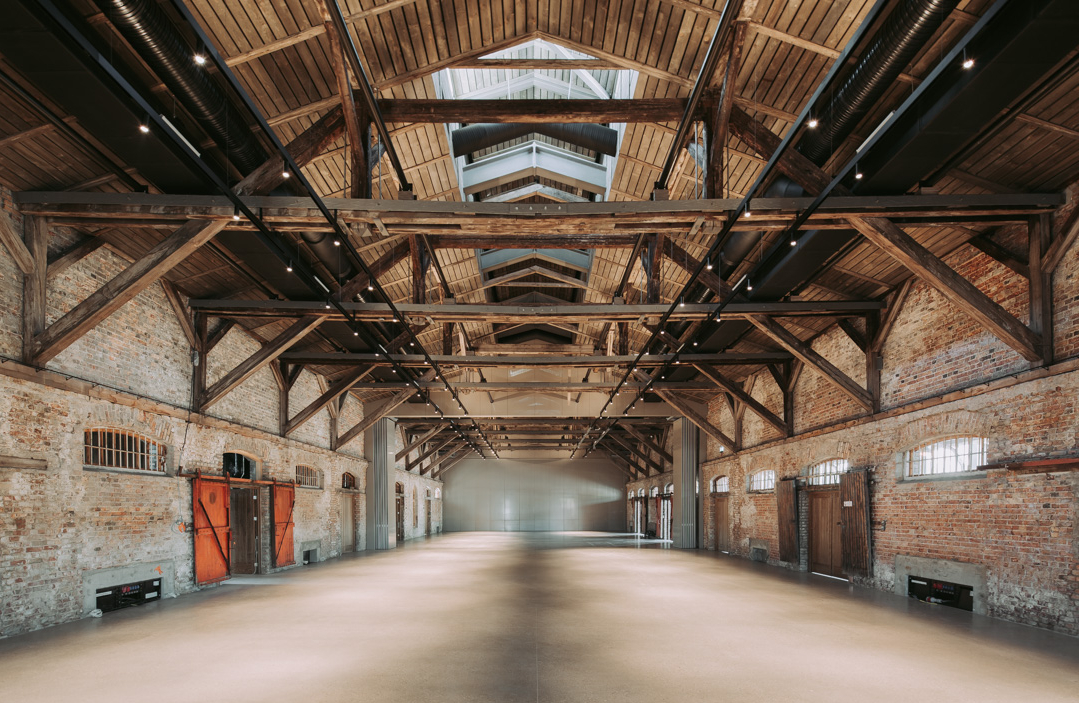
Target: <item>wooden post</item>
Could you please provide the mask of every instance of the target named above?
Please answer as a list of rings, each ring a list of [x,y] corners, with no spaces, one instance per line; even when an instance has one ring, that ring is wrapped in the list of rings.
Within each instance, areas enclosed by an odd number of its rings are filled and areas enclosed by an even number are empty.
[[[1030,330],[1040,338],[1040,362],[1034,362],[1032,366],[1048,365],[1052,363],[1053,355],[1052,295],[1051,274],[1045,270],[1045,254],[1049,246],[1049,235],[1051,224],[1048,213],[1031,218],[1028,222]]]
[[[24,275],[23,286],[23,361],[34,366],[34,351],[37,338],[46,330],[46,301],[47,255],[49,232],[48,223],[45,218],[27,216],[24,221],[26,245],[32,264],[30,272]]]
[[[196,342],[192,351],[192,361],[193,365],[192,374],[191,407],[192,412],[202,413],[201,401],[205,392],[207,380],[207,357],[211,347],[208,338],[208,319],[206,315],[195,311],[193,321]]]

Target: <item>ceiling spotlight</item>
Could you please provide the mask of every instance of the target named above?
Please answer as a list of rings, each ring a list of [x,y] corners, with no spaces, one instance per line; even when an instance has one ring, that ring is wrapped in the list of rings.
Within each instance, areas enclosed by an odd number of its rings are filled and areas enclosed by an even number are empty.
[[[713,267],[713,266],[710,261],[710,257],[706,259],[706,270],[712,271]]]
[[[792,247],[796,246],[797,242],[796,238],[794,238],[793,235],[789,242],[791,247]]]
[[[202,66],[207,63],[207,59],[205,55],[201,53],[197,53],[192,56],[194,61],[197,65]]]
[[[414,342],[410,342],[410,346],[414,347],[415,345],[415,343]]]
[[[235,206],[234,211],[232,218],[234,221],[238,221],[242,218],[240,218],[239,208]]]
[[[747,208],[744,212],[744,217],[746,218],[750,218],[751,216],[751,211]]]
[[[395,323],[398,322],[398,319],[395,317],[391,319],[391,322]]]
[[[694,341],[693,344],[694,347],[698,346],[698,342],[696,341]]]
[[[753,286],[751,282],[747,278],[747,291],[751,291],[753,290]]]
[[[963,69],[968,70],[973,67],[975,62],[973,58],[965,58],[961,65]]]
[[[326,302],[325,305],[325,309],[330,309],[331,307],[330,303],[328,302]]]
[[[282,177],[286,179],[290,178],[291,175],[288,169],[284,169],[282,173]]]
[[[286,271],[291,273],[293,270],[293,269],[292,265],[291,260],[286,267]]]
[[[819,122],[816,118],[812,118],[807,122],[807,126],[812,129],[814,129],[819,126]]]
[[[334,243],[334,246],[340,246],[340,240],[336,239],[335,239],[333,243]]]
[[[679,307],[685,307],[685,305],[684,298],[680,298],[679,305]]]
[[[150,129],[148,125],[144,124],[139,124],[138,128],[140,132],[144,133],[145,134],[150,132]]]
[[[358,331],[355,331],[353,332],[354,336],[359,336],[359,335]]]
[[[370,282],[367,287],[368,291],[373,291],[374,289],[372,284]]]
[[[863,179],[863,175],[864,175],[860,170],[856,170],[854,177],[857,181]]]

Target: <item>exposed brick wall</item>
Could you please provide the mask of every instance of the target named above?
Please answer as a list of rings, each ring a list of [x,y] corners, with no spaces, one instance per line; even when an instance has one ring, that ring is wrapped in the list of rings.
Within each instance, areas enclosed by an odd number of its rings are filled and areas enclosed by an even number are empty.
[[[46,369],[115,390],[99,394],[73,382],[60,388],[0,373],[0,455],[46,461],[44,469],[0,469],[0,638],[84,617],[84,577],[101,570],[137,564],[158,564],[174,573],[176,594],[194,590],[191,481],[175,475],[178,470],[220,475],[223,452],[240,452],[257,459],[259,478],[292,481],[299,463],[323,472],[323,489],[297,489],[294,522],[295,559],[300,563],[304,543],[316,543],[323,560],[341,554],[341,502],[352,501],[357,550],[365,548],[365,462],[361,436],[337,453],[329,451],[329,414],[324,410],[286,439],[279,436],[278,388],[271,371],[261,370],[209,409],[208,417],[187,422],[192,368],[187,342],[159,285],[154,284],[50,362]],[[94,426],[136,431],[167,446],[169,471],[166,475],[88,469],[83,466],[83,430]],[[47,306],[50,323],[127,266],[127,262],[104,247],[49,280]],[[22,276],[5,250],[0,247],[0,356],[15,360],[21,356]],[[234,328],[205,360],[210,384],[260,347],[256,340]],[[269,487],[261,487],[260,571],[269,572],[272,531],[269,527]],[[321,394],[316,378],[304,371],[289,394],[293,414]],[[341,414],[341,432],[363,419],[363,405],[349,397]],[[10,193],[0,187],[0,214],[21,231],[20,218],[11,211]],[[77,241],[72,232],[55,230],[49,245],[57,251]],[[422,492],[440,490],[442,483],[415,476],[405,479]],[[357,490],[344,493],[339,487],[345,470],[356,476]],[[435,501],[434,526],[441,527],[441,501]]]
[[[751,545],[767,546],[770,561],[779,564],[775,494],[748,494],[747,476],[758,469],[774,468],[779,478],[803,475],[808,466],[829,458],[847,458],[853,466],[871,470],[873,574],[862,582],[886,590],[893,590],[897,554],[984,565],[988,570],[987,609],[991,615],[1079,635],[1079,520],[1077,516],[1079,475],[1072,473],[1018,475],[1001,470],[948,480],[900,481],[896,464],[903,451],[927,440],[963,433],[989,436],[988,462],[1079,455],[1079,371],[1066,371],[922,408],[916,403],[1029,370],[1032,366],[923,282],[916,281],[883,350],[882,405],[886,412],[874,420],[812,369],[804,369],[795,390],[795,438],[779,439],[748,410],[743,429],[744,451],[721,454],[718,442],[709,441],[701,486],[720,475],[730,476],[731,553],[748,558]],[[1013,314],[1027,321],[1027,280],[970,247],[963,247],[945,260]],[[1053,276],[1055,358],[1058,362],[1079,356],[1079,247],[1072,247]],[[813,347],[859,384],[865,383],[865,357],[841,330],[834,326],[812,341]],[[782,396],[768,372],[757,374],[750,394],[781,416]],[[715,549],[714,499],[706,493],[701,505],[705,548]],[[1026,228],[1016,227],[993,235],[997,242],[1016,252],[1026,252]],[[733,417],[718,397],[709,404],[709,419],[733,438]],[[1079,196],[1079,186],[1069,190],[1069,203],[1054,219],[1059,228]],[[630,482],[630,493],[661,480]]]
[[[795,431],[800,432],[827,426],[864,414],[864,408],[840,390],[831,381],[811,367],[805,366],[794,389],[795,420]],[[860,386],[865,388],[865,356],[840,328],[833,326],[813,341],[812,347]],[[771,375],[766,372],[758,376]]]
[[[258,371],[207,409],[207,414],[251,426],[273,433],[278,432],[278,387],[272,371],[267,367]],[[259,349],[261,345],[237,327],[232,328],[210,353],[207,359],[207,388]]]

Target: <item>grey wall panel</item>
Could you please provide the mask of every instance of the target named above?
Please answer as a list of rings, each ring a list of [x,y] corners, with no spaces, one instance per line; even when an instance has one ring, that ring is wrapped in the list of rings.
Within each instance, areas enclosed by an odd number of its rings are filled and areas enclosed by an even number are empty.
[[[444,476],[443,506],[445,531],[600,531],[621,532],[625,531],[625,475],[603,459],[552,463],[535,463],[519,460],[485,460],[469,458],[463,461]]]

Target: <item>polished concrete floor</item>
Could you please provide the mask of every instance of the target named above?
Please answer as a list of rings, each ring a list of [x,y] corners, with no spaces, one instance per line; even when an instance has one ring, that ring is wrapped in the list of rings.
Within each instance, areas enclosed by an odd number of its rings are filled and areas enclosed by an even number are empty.
[[[242,578],[222,587],[0,641],[0,702],[282,701],[467,701],[471,702],[698,701],[1079,701],[1079,639],[925,604],[819,577],[799,574],[712,553],[637,547],[635,538],[589,534],[535,535],[464,533],[409,544],[393,552],[354,555],[272,576]]]

